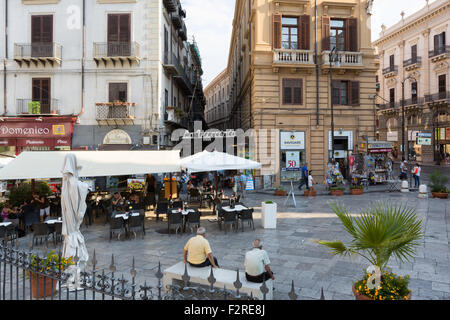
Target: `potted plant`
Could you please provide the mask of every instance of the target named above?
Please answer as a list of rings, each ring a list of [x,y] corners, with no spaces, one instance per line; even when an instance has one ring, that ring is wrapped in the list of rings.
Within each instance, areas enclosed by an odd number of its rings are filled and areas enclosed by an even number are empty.
[[[281,186],[279,187],[276,189],[275,188],[275,192],[274,195],[277,196],[286,196],[287,194],[286,190]]]
[[[266,202],[262,202],[262,212],[261,216],[262,226],[265,229],[274,229],[276,228],[277,218],[277,203],[276,203],[272,201],[264,201]]]
[[[353,195],[362,195],[364,192],[364,186],[360,185],[357,185],[353,184],[351,185],[350,186],[350,194]]]
[[[311,197],[315,197],[317,195],[317,191],[313,188],[315,187],[310,187],[308,191],[308,189],[304,191],[304,196]]]
[[[69,266],[74,264],[72,257],[66,258],[60,256],[55,253],[55,251],[51,251],[44,259],[36,255],[31,255],[31,271],[27,272],[29,277],[31,277],[31,282],[33,298],[41,298],[50,296],[55,293],[57,280],[51,278],[52,275],[56,275],[66,270]],[[44,282],[45,284],[45,293],[44,290]]]
[[[341,185],[335,184],[337,185],[332,185],[330,188],[330,194],[333,196],[343,196],[345,191],[345,188]]]
[[[448,197],[449,191],[446,186],[447,181],[448,183],[448,178],[439,171],[435,170],[430,176],[429,174],[429,178],[431,182],[429,186],[432,194],[433,198],[447,199]]]
[[[341,221],[345,229],[352,239],[350,244],[346,245],[340,241],[318,241],[318,243],[331,248],[334,255],[359,255],[367,260],[371,266],[361,279],[354,283],[352,289],[357,300],[410,300],[412,291],[408,289],[409,277],[402,277],[395,274],[386,266],[393,255],[401,262],[406,262],[413,258],[415,250],[423,236],[422,227],[422,221],[418,219],[415,209],[407,208],[406,206],[382,202],[377,202],[371,207],[363,211],[358,217],[354,217],[341,205],[334,203],[330,206]]]

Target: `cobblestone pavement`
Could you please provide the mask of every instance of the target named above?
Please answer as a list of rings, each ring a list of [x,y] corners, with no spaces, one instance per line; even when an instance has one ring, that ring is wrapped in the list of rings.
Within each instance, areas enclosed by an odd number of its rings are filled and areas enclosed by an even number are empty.
[[[401,275],[411,275],[410,287],[413,292],[413,299],[450,299],[450,257],[449,242],[450,220],[450,204],[449,200],[425,199],[417,199],[417,193],[395,193],[379,192],[356,196],[346,195],[342,197],[319,196],[315,198],[308,198],[297,196],[297,208],[293,208],[291,200],[285,206],[285,199],[262,193],[250,193],[242,200],[246,205],[254,208],[255,231],[248,228],[237,233],[220,231],[217,224],[211,221],[216,217],[203,212],[202,224],[207,230],[207,237],[222,268],[244,270],[244,256],[255,238],[262,239],[271,259],[271,265],[276,277],[274,295],[275,299],[287,299],[291,283],[294,279],[296,291],[300,299],[318,299],[322,287],[326,299],[354,299],[351,289],[352,283],[360,278],[368,263],[360,258],[335,257],[324,247],[317,244],[314,240],[350,240],[340,222],[329,207],[329,202],[335,200],[342,202],[354,213],[358,213],[358,209],[368,207],[371,201],[379,200],[405,203],[416,210],[423,222],[425,236],[413,262],[401,264],[392,258],[389,264],[393,271]],[[114,240],[109,243],[109,227],[104,225],[102,217],[90,228],[82,227],[91,258],[95,248],[99,268],[105,268],[107,273],[113,253],[117,269],[116,275],[129,277],[133,256],[135,259],[138,283],[146,281],[151,285],[157,285],[155,274],[159,261],[164,269],[182,260],[183,247],[192,234],[172,235],[162,234],[157,231],[167,228],[166,222],[156,222],[153,212],[148,212],[146,224],[147,233],[144,239],[139,237],[135,240]],[[278,224],[276,230],[266,230],[261,228],[261,201],[274,200],[278,205]],[[29,244],[31,237],[20,238],[20,247],[26,248]],[[42,250],[40,245],[35,251]]]

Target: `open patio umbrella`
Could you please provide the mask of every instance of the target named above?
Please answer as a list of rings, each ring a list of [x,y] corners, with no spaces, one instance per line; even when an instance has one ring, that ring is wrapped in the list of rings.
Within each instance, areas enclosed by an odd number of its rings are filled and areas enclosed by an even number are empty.
[[[67,154],[65,158],[62,170],[63,178],[61,196],[62,222],[62,233],[64,237],[63,255],[65,258],[77,256],[81,265],[86,264],[89,258],[88,252],[85,243],[84,238],[80,231],[80,227],[82,223],[87,206],[85,201],[88,193],[88,184],[82,182],[78,180],[78,172],[82,168],[78,166],[76,156],[73,154]]]
[[[203,152],[195,154],[191,156],[181,159],[181,166],[186,169],[191,173],[198,172],[229,170],[259,169],[262,167],[261,163],[240,157],[235,156],[230,154],[215,151],[211,152],[207,151],[203,151]]]

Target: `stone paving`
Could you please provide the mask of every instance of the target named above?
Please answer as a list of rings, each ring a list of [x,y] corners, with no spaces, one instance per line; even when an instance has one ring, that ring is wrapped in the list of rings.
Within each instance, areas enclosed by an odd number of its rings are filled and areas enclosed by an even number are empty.
[[[244,256],[246,251],[251,249],[252,241],[256,238],[262,239],[271,259],[271,266],[276,275],[274,299],[289,299],[288,294],[293,279],[299,299],[318,299],[322,287],[326,299],[353,300],[352,283],[359,279],[368,264],[360,258],[336,257],[331,254],[328,249],[317,244],[315,240],[349,240],[340,222],[329,207],[329,202],[335,200],[342,202],[354,213],[359,213],[358,209],[367,207],[371,201],[377,200],[404,203],[415,209],[423,221],[424,237],[413,261],[408,263],[399,263],[393,258],[389,264],[393,271],[401,275],[411,275],[410,287],[413,292],[413,299],[450,299],[450,257],[449,242],[450,220],[450,204],[449,200],[425,199],[417,199],[417,193],[395,193],[379,192],[356,196],[347,195],[337,198],[322,196],[308,199],[297,195],[297,208],[293,208],[291,200],[285,206],[285,198],[275,197],[266,193],[250,193],[242,200],[246,205],[254,208],[255,232],[247,227],[244,232],[225,232],[219,230],[217,223],[211,222],[215,217],[205,212],[201,223],[207,230],[207,237],[222,268],[244,270]],[[109,241],[109,228],[103,224],[103,217],[90,228],[82,227],[91,258],[95,248],[99,268],[105,268],[107,272],[114,253],[117,270],[116,275],[129,277],[133,256],[135,260],[138,283],[157,284],[155,274],[159,261],[164,269],[182,260],[183,247],[192,234],[173,235],[161,234],[156,230],[167,228],[166,221],[156,223],[154,213],[148,212],[146,225],[147,233],[143,240],[138,236],[137,240]],[[278,204],[278,224],[276,230],[264,230],[261,226],[261,201],[272,200]],[[30,237],[20,239],[20,247],[27,248]]]

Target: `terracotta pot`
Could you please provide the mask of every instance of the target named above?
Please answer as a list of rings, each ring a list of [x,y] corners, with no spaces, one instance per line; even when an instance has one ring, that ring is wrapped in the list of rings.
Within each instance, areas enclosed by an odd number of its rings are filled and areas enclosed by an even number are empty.
[[[364,189],[350,189],[351,196],[352,195],[362,195],[364,193]]]
[[[344,190],[331,190],[330,193],[333,196],[343,196],[344,194]]]
[[[37,276],[33,273],[32,280],[32,294],[34,299],[39,298],[48,297],[55,293],[56,290],[57,280],[53,280],[53,287],[51,278],[47,277],[45,278],[41,275]],[[37,285],[39,285],[39,294],[38,296],[37,289]],[[45,293],[44,290],[44,281],[45,283]]]
[[[317,191],[313,190],[305,190],[304,192],[304,196],[311,197],[315,197],[317,195]]]
[[[440,193],[432,192],[432,194],[433,198],[446,199],[448,198],[448,193]]]
[[[287,192],[285,191],[276,190],[274,194],[276,196],[286,196],[287,194]]]
[[[353,284],[352,286],[352,291],[354,295],[356,300],[361,300],[365,301],[370,300],[368,301],[374,300],[368,296],[364,295],[358,293],[355,288]],[[407,300],[411,300],[412,295],[411,293],[407,296]]]

